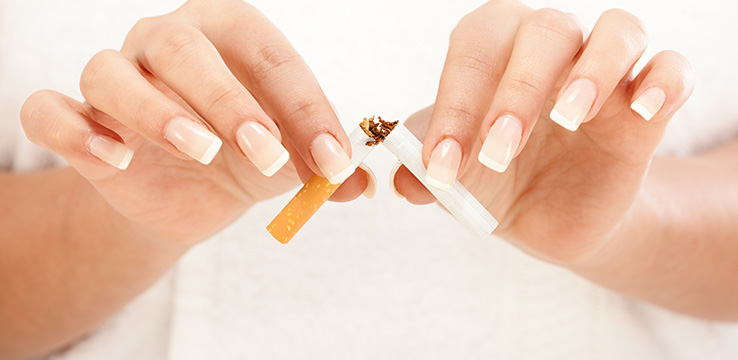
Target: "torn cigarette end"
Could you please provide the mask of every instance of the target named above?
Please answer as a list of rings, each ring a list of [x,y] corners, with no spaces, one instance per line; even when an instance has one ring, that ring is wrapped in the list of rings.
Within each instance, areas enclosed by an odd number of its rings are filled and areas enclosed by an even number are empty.
[[[374,146],[384,141],[394,128],[398,125],[399,121],[386,121],[381,118],[381,116],[377,117],[378,122],[375,122],[375,117],[373,116],[370,118],[364,118],[360,125],[361,128],[367,136],[373,139],[366,142],[366,146]]]
[[[298,192],[267,227],[268,232],[276,239],[282,243],[287,244],[305,224],[338,188],[341,184],[335,185],[331,184],[327,179],[314,175]],[[352,164],[355,169],[371,151],[388,136],[397,125],[398,121],[391,122],[385,121],[378,117],[378,122],[375,122],[375,117],[365,118],[349,136],[353,152]]]
[[[298,192],[271,222],[267,227],[267,231],[277,240],[286,245],[304,225],[338,188],[340,184],[335,185],[330,183],[326,178],[314,175],[304,185]]]

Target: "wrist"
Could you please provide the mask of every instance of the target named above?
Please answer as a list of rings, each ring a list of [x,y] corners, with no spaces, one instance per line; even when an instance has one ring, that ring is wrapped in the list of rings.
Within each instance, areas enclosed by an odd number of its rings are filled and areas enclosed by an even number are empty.
[[[74,170],[70,169],[77,178],[75,190],[70,192],[70,208],[74,212],[78,212],[77,216],[68,217],[72,223],[67,225],[77,237],[87,237],[96,232],[99,238],[120,243],[126,243],[133,247],[139,247],[148,251],[154,251],[165,257],[179,257],[198,242],[192,241],[177,241],[158,232],[154,229],[146,226],[123,215],[102,196],[89,181],[77,174]]]

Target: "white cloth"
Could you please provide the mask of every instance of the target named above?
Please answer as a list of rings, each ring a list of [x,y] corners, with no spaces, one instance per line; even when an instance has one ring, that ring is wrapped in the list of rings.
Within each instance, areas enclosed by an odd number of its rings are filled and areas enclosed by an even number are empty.
[[[68,360],[97,359],[375,359],[658,359],[738,359],[736,327],[688,318],[619,296],[566,271],[532,258],[499,240],[478,242],[437,206],[416,207],[390,196],[385,182],[395,159],[381,148],[367,160],[381,180],[375,200],[360,199],[350,204],[327,204],[287,247],[271,239],[264,228],[292,193],[258,205],[230,227],[191,251],[165,278],[87,338],[54,358]],[[283,31],[308,62],[349,128],[365,115],[378,114],[386,118],[402,118],[433,102],[450,32],[459,18],[483,2],[479,1],[368,0],[280,1],[252,1]],[[76,82],[85,63],[97,50],[119,47],[127,31],[139,17],[162,14],[178,6],[178,0],[130,0],[55,2],[44,0],[0,0],[0,167],[24,172],[62,162],[25,141],[17,119],[22,101],[35,89],[52,88],[81,99]],[[589,28],[604,9],[615,5],[641,16],[650,29],[652,46],[647,55],[668,47],[688,55],[697,72],[698,82],[694,97],[671,124],[660,153],[687,154],[735,136],[738,131],[738,82],[736,41],[738,5],[730,0],[708,2],[615,0],[607,4],[584,0],[541,1],[530,5],[558,7],[578,14]],[[375,231],[362,230],[367,221],[380,225]]]

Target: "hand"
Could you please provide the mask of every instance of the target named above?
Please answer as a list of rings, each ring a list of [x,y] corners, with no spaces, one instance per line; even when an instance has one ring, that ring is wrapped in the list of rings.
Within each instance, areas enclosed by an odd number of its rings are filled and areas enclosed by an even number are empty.
[[[632,68],[646,49],[647,37],[639,19],[623,10],[609,10],[602,15],[584,45],[581,26],[573,15],[551,9],[531,10],[517,1],[490,1],[462,19],[453,33],[435,105],[413,116],[408,122],[424,142],[424,159],[428,168],[428,182],[442,188],[458,177],[501,223],[495,233],[534,255],[555,262],[570,263],[582,260],[603,246],[626,220],[646,174],[655,149],[669,120],[691,94],[693,84],[691,67],[682,55],[668,51],[657,54],[636,77],[631,76]],[[429,203],[435,199],[402,167],[393,180],[397,190],[415,204]]]
[[[113,211],[135,229],[155,238],[185,243],[193,243],[202,240],[232,221],[255,202],[275,196],[297,185],[296,169],[304,179],[317,172],[337,183],[345,180],[350,162],[350,144],[333,110],[307,65],[278,30],[253,7],[240,1],[228,0],[214,2],[192,0],[170,14],[141,20],[133,27],[120,51],[103,50],[91,59],[81,76],[81,90],[87,102],[83,104],[52,91],[42,91],[31,96],[24,105],[22,119],[27,135],[32,141],[61,155],[84,177],[90,181]],[[356,174],[333,197],[338,200],[354,199],[367,185],[366,174]],[[289,157],[293,161],[278,172]]]

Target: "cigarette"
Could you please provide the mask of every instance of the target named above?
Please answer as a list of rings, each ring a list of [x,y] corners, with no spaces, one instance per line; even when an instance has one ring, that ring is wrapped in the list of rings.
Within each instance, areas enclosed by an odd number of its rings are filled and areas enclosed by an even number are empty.
[[[286,245],[340,186],[332,184],[325,178],[313,175],[272,221],[267,227],[267,231],[277,240]],[[394,128],[398,122],[386,122],[379,118],[379,123],[375,123],[373,117],[363,121],[349,136],[352,152],[352,167],[354,171],[359,165]]]
[[[476,198],[457,180],[448,191],[441,190],[429,185],[425,182],[426,170],[422,160],[422,144],[405,126],[401,125],[395,128],[386,138],[383,143],[386,148],[396,156],[456,219],[478,238],[487,238],[497,226],[498,222]]]

